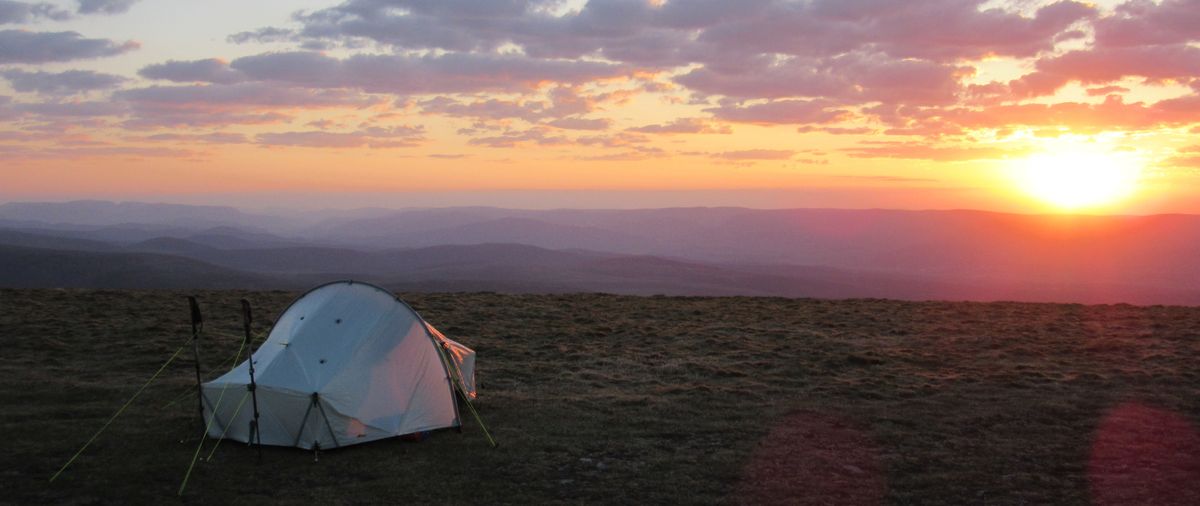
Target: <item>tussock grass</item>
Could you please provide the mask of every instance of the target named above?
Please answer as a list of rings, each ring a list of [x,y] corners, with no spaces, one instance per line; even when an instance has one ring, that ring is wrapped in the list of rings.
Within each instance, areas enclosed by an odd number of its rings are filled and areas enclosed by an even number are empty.
[[[757,298],[470,294],[400,294],[437,328],[479,352],[480,411],[502,446],[492,450],[469,418],[462,434],[447,429],[420,443],[389,440],[322,453],[318,462],[300,449],[267,448],[259,464],[252,448],[224,441],[210,462],[199,462],[182,503],[462,503],[495,504],[574,503],[770,503],[1071,504],[1128,502],[1149,497],[1168,504],[1200,504],[1200,373],[1200,308]],[[185,293],[172,291],[0,290],[0,347],[3,351],[0,428],[7,442],[0,456],[5,503],[171,503],[200,433],[194,396],[169,404],[193,385],[191,354],[177,361],[55,484],[46,480],[189,335]],[[203,291],[198,293],[208,322],[201,363],[211,367],[233,355],[240,341],[239,297],[253,301],[259,332],[298,294],[285,292]]]

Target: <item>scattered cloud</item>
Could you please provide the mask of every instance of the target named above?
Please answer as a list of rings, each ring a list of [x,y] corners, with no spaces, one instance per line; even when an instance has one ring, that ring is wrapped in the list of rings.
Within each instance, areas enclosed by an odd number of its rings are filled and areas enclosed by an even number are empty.
[[[629,131],[642,133],[665,134],[732,134],[731,126],[721,124],[704,118],[686,117],[677,119],[667,123],[647,125],[640,127],[630,128]]]
[[[78,13],[83,14],[119,14],[127,12],[138,0],[77,0],[78,6]]]
[[[750,149],[748,150],[741,150],[710,153],[707,155],[713,158],[732,161],[748,161],[771,160],[788,160],[797,153],[792,150],[760,149]]]
[[[0,24],[16,24],[32,22],[43,19],[59,21],[71,18],[71,13],[52,4],[43,2],[32,3],[10,0],[0,0]]]
[[[239,72],[230,68],[228,63],[219,59],[211,58],[202,60],[182,61],[171,60],[164,63],[148,65],[137,72],[144,78],[186,83],[198,83],[231,84],[244,81],[246,77]]]
[[[160,142],[183,143],[218,144],[242,144],[250,142],[246,135],[240,133],[222,132],[214,132],[202,134],[190,134],[168,133],[135,137],[131,139],[137,141]]]
[[[0,70],[0,75],[7,79],[15,91],[27,93],[36,93],[48,95],[70,95],[89,91],[111,89],[122,84],[128,80],[121,76],[92,71],[76,70],[70,70],[61,72],[27,71],[16,69]]]
[[[22,30],[0,30],[0,64],[20,63],[33,64],[89,59],[112,56],[137,49],[141,45],[132,41],[121,43],[106,39],[97,39],[85,38],[77,32],[68,31],[60,32],[33,32]]]
[[[282,146],[320,148],[390,148],[411,147],[419,145],[424,141],[424,129],[420,127],[401,126],[388,128],[375,127],[349,132],[307,131],[295,131],[257,134],[254,141],[261,146]]]
[[[574,130],[606,130],[611,126],[612,120],[605,118],[597,118],[593,119],[572,117],[560,118],[546,122],[545,124],[559,128]]]
[[[552,146],[569,144],[571,142],[566,137],[553,133],[553,129],[546,127],[535,127],[525,130],[510,130],[497,135],[478,137],[468,140],[468,144],[496,148],[511,148],[528,145]]]
[[[999,148],[991,147],[965,146],[938,146],[926,143],[914,142],[867,141],[858,146],[841,150],[854,158],[887,158],[916,159],[947,162],[1000,158],[1011,153]]]
[[[835,103],[824,100],[804,100],[792,99],[774,101],[749,105],[727,105],[705,110],[719,119],[732,122],[760,124],[822,124],[842,121],[851,115],[847,110],[837,108]]]
[[[466,53],[420,56],[389,54],[358,54],[341,59],[315,52],[280,52],[238,58],[231,63],[232,68],[255,80],[309,88],[351,88],[373,93],[413,94],[482,92],[487,91],[513,92],[534,90],[547,83],[584,83],[598,79],[619,77],[627,74],[629,69],[622,65],[584,60],[546,60],[517,55],[486,55]]]

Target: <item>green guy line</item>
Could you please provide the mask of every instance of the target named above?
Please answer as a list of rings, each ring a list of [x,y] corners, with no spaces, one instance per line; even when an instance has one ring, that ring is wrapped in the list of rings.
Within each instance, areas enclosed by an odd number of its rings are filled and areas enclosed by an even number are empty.
[[[146,381],[136,393],[118,409],[98,431],[48,480],[53,483],[85,450],[116,418],[149,386],[151,382],[159,376],[162,372],[190,343],[190,341],[179,348],[154,374],[150,379]]]

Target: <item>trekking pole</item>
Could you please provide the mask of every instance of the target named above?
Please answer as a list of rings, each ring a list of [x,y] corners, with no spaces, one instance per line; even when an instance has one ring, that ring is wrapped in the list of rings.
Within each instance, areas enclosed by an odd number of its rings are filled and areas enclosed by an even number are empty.
[[[248,443],[254,443],[256,447],[258,460],[261,462],[261,437],[259,425],[259,419],[260,415],[257,402],[253,350],[250,350],[248,360],[248,370],[250,383],[247,387],[251,395],[252,399],[253,414],[250,423],[250,431]],[[251,329],[252,317],[251,306],[248,300],[241,299],[244,332],[246,342],[251,342]]]
[[[200,357],[198,347],[198,340],[203,328],[203,318],[195,296],[187,296],[190,308],[192,333],[192,341],[194,356],[198,407],[201,425],[204,426],[204,407],[201,374]]]

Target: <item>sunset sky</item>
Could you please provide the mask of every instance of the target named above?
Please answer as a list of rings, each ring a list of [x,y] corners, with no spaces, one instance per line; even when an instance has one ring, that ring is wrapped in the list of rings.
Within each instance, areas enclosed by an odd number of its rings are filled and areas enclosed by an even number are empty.
[[[643,0],[581,1],[457,0],[244,1],[138,0],[0,1],[0,201],[94,198],[265,206],[354,206],[499,205],[509,207],[659,207],[689,205],[937,209],[964,208],[1022,212],[1200,213],[1200,0],[1107,2],[924,0],[902,1]]]

